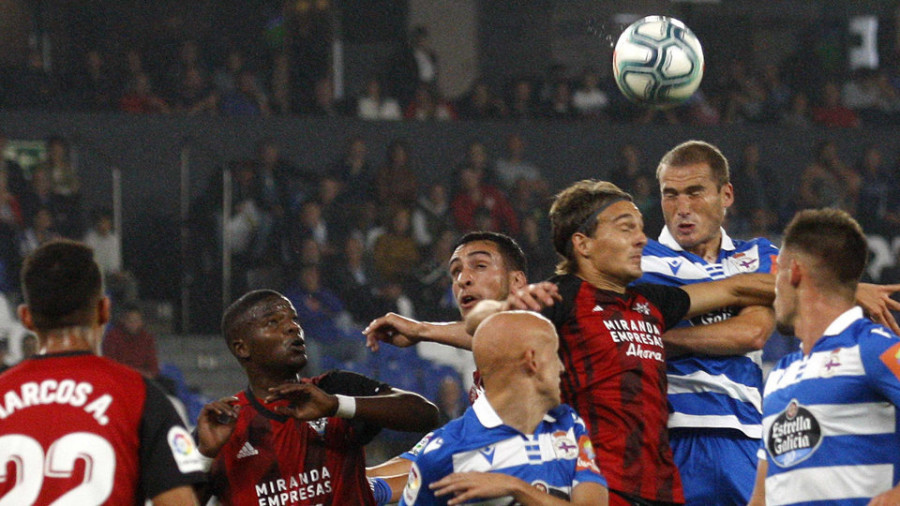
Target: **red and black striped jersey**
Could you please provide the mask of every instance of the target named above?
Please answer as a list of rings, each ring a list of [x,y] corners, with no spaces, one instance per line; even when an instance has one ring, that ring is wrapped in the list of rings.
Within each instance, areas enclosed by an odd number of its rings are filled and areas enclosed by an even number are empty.
[[[254,396],[249,388],[237,395],[240,409],[234,432],[217,456],[210,471],[210,490],[224,505],[354,505],[367,506],[375,504],[365,472],[365,445],[379,432],[380,427],[359,421],[330,417],[309,421],[302,421],[276,413],[274,407],[288,404],[283,400],[267,404]],[[387,385],[357,374],[341,371],[331,371],[318,377],[302,380],[315,384],[327,393],[360,396],[376,395],[389,389]]]
[[[72,352],[37,356],[28,359],[0,375],[0,504],[141,504],[163,492],[202,481],[204,477],[199,451],[165,394],[154,384],[132,369],[88,352]]]
[[[624,294],[598,289],[574,275],[563,275],[550,279],[559,285],[562,301],[544,310],[544,315],[554,322],[560,336],[560,355],[566,370],[562,380],[562,400],[572,406],[586,422],[597,456],[597,461],[611,488],[629,495],[653,501],[684,502],[680,478],[672,457],[666,428],[668,415],[666,370],[662,334],[684,317],[690,306],[689,296],[679,288],[657,285],[641,285],[627,289]]]

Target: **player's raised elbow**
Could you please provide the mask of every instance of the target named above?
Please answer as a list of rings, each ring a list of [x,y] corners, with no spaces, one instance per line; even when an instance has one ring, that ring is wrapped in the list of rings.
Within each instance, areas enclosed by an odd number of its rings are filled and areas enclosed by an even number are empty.
[[[426,432],[437,428],[440,424],[439,410],[437,406],[420,395],[410,392],[403,391],[400,395],[403,399],[405,407],[404,426],[401,430],[416,432]]]

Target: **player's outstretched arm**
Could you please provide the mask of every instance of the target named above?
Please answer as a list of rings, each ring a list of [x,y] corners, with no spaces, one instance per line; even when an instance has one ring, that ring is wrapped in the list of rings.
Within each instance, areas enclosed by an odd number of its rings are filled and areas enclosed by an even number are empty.
[[[667,356],[674,356],[684,353],[690,353],[727,356],[744,354],[762,349],[771,334],[775,325],[773,308],[762,306],[750,306],[742,309],[738,315],[724,321],[708,324],[673,328],[662,335],[666,345]]]
[[[411,467],[412,461],[400,456],[396,456],[381,464],[367,468],[366,473],[367,477],[388,477],[398,475],[407,475]]]
[[[754,487],[748,506],[765,506],[766,502],[765,499],[765,478],[767,474],[767,460],[760,460],[759,459]]]
[[[471,349],[471,336],[466,334],[464,324],[460,322],[422,322],[394,313],[389,313],[372,321],[363,331],[366,338],[366,346],[373,351],[378,351],[381,342],[400,347],[409,347],[423,341],[440,343],[459,348],[466,349]]]
[[[518,504],[525,506],[561,506],[574,504],[583,506],[608,505],[608,490],[598,483],[581,483],[573,489],[571,501],[553,497],[518,478],[500,473],[465,472],[467,473],[453,473],[429,485],[437,496],[453,495],[446,503],[451,506],[475,499],[486,499],[512,496]]]
[[[316,386],[308,383],[287,383],[270,389],[271,394],[264,401],[268,403],[280,399],[286,399],[292,402],[287,406],[280,406],[275,409],[281,414],[303,420],[314,420],[319,418],[332,416],[357,419],[389,429],[413,432],[425,432],[433,429],[439,424],[439,412],[436,406],[418,394],[398,389],[392,389],[381,395],[355,397],[329,394]]]
[[[884,285],[879,285],[867,283],[860,283],[857,288],[856,297],[857,304],[862,307],[866,314],[875,322],[889,327],[894,333],[900,335],[900,328],[891,311],[900,311],[900,302],[891,298],[891,295],[900,291],[900,284]]]
[[[189,486],[180,486],[161,493],[151,499],[153,506],[196,506],[200,504],[193,488]]]
[[[502,301],[488,300],[481,300],[465,318],[465,330],[469,336],[473,335],[480,323],[489,316],[495,313],[508,310],[526,310],[538,312],[545,308],[553,305],[562,299],[558,287],[555,283],[546,281],[527,285],[523,288],[510,292],[506,300]]]
[[[771,306],[774,299],[774,275],[766,273],[747,273],[733,276],[722,280],[687,285],[680,287],[690,295],[691,303],[687,317],[691,317],[706,313],[715,309],[731,306],[750,306],[754,305]]]

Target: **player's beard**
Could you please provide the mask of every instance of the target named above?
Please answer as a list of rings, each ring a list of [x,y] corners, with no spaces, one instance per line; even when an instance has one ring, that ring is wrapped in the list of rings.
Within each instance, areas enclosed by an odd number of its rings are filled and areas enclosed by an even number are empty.
[[[791,337],[795,336],[795,328],[793,324],[786,322],[776,321],[776,330],[782,335]]]

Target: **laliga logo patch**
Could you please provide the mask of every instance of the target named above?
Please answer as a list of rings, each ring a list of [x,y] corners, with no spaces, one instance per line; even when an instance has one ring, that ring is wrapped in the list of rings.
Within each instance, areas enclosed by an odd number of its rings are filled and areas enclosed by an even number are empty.
[[[816,451],[822,440],[822,434],[820,424],[811,412],[798,403],[797,399],[792,399],[785,410],[774,421],[769,429],[766,441],[766,447],[773,462],[780,467],[789,467],[797,464],[807,459]]]
[[[553,448],[558,459],[573,459],[577,457],[578,453],[578,446],[572,438],[568,436],[566,432],[558,431],[553,433]]]
[[[407,482],[403,492],[403,499],[408,504],[414,504],[420,488],[421,486],[421,474],[415,462],[413,463],[410,469]]]
[[[195,444],[191,435],[183,427],[177,426],[172,426],[167,434],[167,441],[179,471],[183,473],[198,472],[203,472],[205,467],[203,464],[200,453]]]

